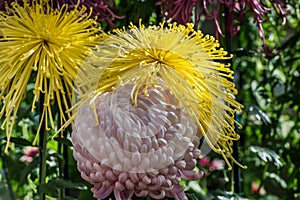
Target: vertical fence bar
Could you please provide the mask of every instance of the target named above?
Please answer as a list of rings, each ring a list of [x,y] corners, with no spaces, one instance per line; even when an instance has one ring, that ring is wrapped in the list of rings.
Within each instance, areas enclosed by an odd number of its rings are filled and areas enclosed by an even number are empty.
[[[233,53],[232,52],[232,37],[231,30],[228,30],[227,24],[231,23],[232,24],[234,22],[230,22],[228,21],[233,19],[229,17],[229,9],[226,5],[225,7],[225,31],[226,49],[229,54]],[[235,193],[240,194],[241,190],[241,182],[240,167],[236,165],[233,165],[233,188]],[[238,142],[234,142],[233,145],[233,157],[238,161],[239,161]],[[232,68],[233,65],[233,59],[230,59],[230,64]],[[235,79],[239,76],[238,72],[235,72]],[[235,127],[235,131],[237,131],[237,127]],[[241,120],[236,119],[236,121],[240,121]],[[235,116],[237,117],[237,113]],[[236,81],[234,80],[233,80],[234,82]]]

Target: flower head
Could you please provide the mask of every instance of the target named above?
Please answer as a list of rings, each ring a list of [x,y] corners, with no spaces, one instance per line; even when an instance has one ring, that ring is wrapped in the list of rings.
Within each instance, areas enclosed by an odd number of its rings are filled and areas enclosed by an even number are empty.
[[[42,118],[39,125],[38,132],[44,120],[48,131],[50,122],[51,129],[55,128],[53,120],[51,102],[55,102],[58,106],[60,113],[61,122],[67,121],[67,117],[64,111],[69,109],[73,85],[73,81],[84,58],[99,41],[99,28],[94,20],[88,19],[89,17],[85,12],[85,8],[79,11],[75,9],[69,12],[67,10],[69,6],[65,5],[58,11],[51,8],[46,1],[38,0],[29,5],[25,0],[22,6],[16,3],[12,3],[10,9],[8,6],[6,11],[0,11],[0,99],[3,105],[0,112],[0,118],[6,116],[1,128],[6,128],[6,132],[8,139],[8,144],[17,115],[18,108],[22,100],[26,95],[26,91],[27,85],[32,79],[35,80],[34,97],[32,104],[32,112],[35,108],[35,104],[39,101],[41,93],[43,96],[43,102],[40,102],[44,107],[41,114]]]
[[[260,196],[264,196],[266,193],[266,191],[263,186],[261,188],[260,185],[254,182],[252,182],[251,185],[251,192],[252,194],[256,194]]]
[[[223,170],[225,168],[225,164],[223,160],[218,159],[214,159],[210,164],[209,166],[209,170],[212,171],[219,170]]]
[[[149,195],[156,199],[161,199],[167,196],[174,197],[177,199],[187,199],[183,191],[184,187],[179,185],[180,179],[195,180],[199,179],[203,176],[203,172],[192,172],[196,165],[196,161],[200,154],[198,147],[201,135],[196,125],[180,105],[178,101],[166,87],[162,85],[149,86],[147,89],[148,96],[145,96],[143,91],[139,91],[137,95],[138,106],[135,106],[130,99],[130,94],[134,86],[133,84],[126,84],[121,88],[105,93],[83,105],[80,109],[73,127],[72,140],[75,148],[73,154],[82,177],[94,185],[93,189],[94,197],[101,199],[105,199],[112,191],[117,199],[126,200],[131,198],[133,194],[141,197]]]
[[[85,0],[81,1],[75,0],[58,0],[54,6],[58,8],[62,7],[65,3],[66,4],[70,5],[70,8],[77,7],[75,8],[81,9],[83,6],[92,9],[92,11],[91,15],[96,18],[97,21],[102,22],[106,22],[110,27],[114,27],[113,20],[118,19],[122,18],[122,17],[115,15],[114,12],[116,11],[116,7],[112,6],[115,0]]]
[[[20,158],[21,161],[27,164],[28,164],[33,161],[33,159],[37,154],[38,156],[39,150],[39,148],[37,147],[27,147],[23,149],[23,151],[24,155]]]
[[[269,13],[272,8],[277,12],[278,16],[282,18],[284,24],[286,20],[286,15],[287,11],[284,6],[286,1],[278,0],[273,0],[266,2],[262,0],[241,0],[237,1],[227,0],[219,0],[215,1],[209,0],[158,0],[157,4],[162,6],[163,10],[163,14],[166,18],[178,23],[185,24],[189,22],[193,19],[195,24],[199,24],[201,16],[205,16],[206,19],[214,21],[217,30],[216,35],[220,34],[223,35],[220,23],[219,24],[223,5],[228,8],[228,18],[226,24],[226,30],[233,34],[237,33],[239,29],[239,24],[243,23],[244,18],[247,13],[253,13],[253,20],[257,25],[260,37],[262,38],[265,45],[265,37],[262,25],[265,17],[267,13]]]
[[[119,16],[118,16],[113,13],[116,11],[116,7],[112,6],[114,2],[114,0],[85,0],[81,1],[75,0],[57,0],[55,1],[51,0],[47,0],[49,1],[45,1],[45,3],[47,2],[54,9],[65,9],[65,4],[68,5],[68,11],[70,11],[74,9],[76,9],[80,12],[84,7],[84,9],[87,13],[91,12],[90,15],[100,22],[106,22],[110,27],[114,27],[113,21],[116,19],[119,19],[123,17]],[[21,5],[23,4],[24,0],[0,0],[0,10],[6,10],[5,5],[6,3],[9,7],[12,2],[17,2]],[[26,2],[31,3],[37,0],[27,0]]]
[[[89,57],[85,63],[84,71],[80,73],[76,81],[78,86],[79,97],[83,103],[94,95],[98,95],[115,89],[129,83],[134,85],[130,93],[130,97],[134,105],[138,105],[137,99],[137,95],[142,88],[146,96],[148,86],[155,84],[161,85],[161,80],[177,99],[197,125],[200,131],[212,149],[216,152],[223,155],[225,159],[229,158],[233,159],[231,146],[233,140],[237,140],[239,136],[234,130],[234,114],[237,110],[241,110],[242,106],[234,100],[234,95],[238,93],[233,84],[229,79],[233,79],[233,73],[230,68],[229,64],[217,62],[231,58],[219,45],[217,41],[211,36],[205,36],[199,31],[194,31],[192,24],[187,24],[187,26],[172,24],[156,26],[145,27],[141,23],[139,28],[131,24],[129,32],[124,30],[115,30],[116,35],[112,35],[99,45],[96,51]]]
[[[210,164],[210,158],[209,157],[205,157],[200,159],[200,164],[203,166],[209,166]]]
[[[73,155],[78,162],[78,168],[83,178],[94,184],[94,196],[100,199],[106,198],[113,190],[117,199],[128,199],[134,194],[141,196],[149,195],[155,198],[162,198],[166,195],[181,199],[186,199],[179,181],[183,179],[191,180],[199,178],[204,174],[192,171],[200,154],[198,147],[202,136],[206,139],[211,148],[222,155],[231,169],[228,158],[233,160],[231,147],[232,141],[240,138],[234,131],[234,114],[236,110],[240,110],[242,106],[234,100],[234,96],[237,92],[233,83],[228,80],[234,77],[229,65],[219,62],[230,58],[213,37],[205,36],[199,31],[194,31],[192,24],[183,25],[169,24],[167,26],[163,23],[158,26],[145,27],[142,23],[138,28],[132,24],[129,31],[116,29],[114,35],[109,35],[86,60],[83,68],[79,72],[76,81],[78,96],[77,109],[74,116],[75,122],[73,129],[72,138],[75,148]]]
[[[209,157],[205,157],[200,159],[200,164],[205,167],[207,167],[209,171],[222,170],[225,168],[225,163],[224,161],[219,159],[215,159],[211,162],[210,163],[210,159]]]

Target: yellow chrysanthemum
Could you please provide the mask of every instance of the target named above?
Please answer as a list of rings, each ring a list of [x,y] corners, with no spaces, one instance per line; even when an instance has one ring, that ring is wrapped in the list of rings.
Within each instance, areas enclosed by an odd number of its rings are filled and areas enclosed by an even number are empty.
[[[99,43],[100,35],[99,37],[100,29],[95,20],[89,19],[89,15],[85,14],[86,8],[82,8],[79,12],[76,8],[68,13],[67,9],[67,5],[62,6],[60,10],[55,10],[51,8],[48,1],[44,0],[36,0],[30,5],[25,0],[23,6],[16,3],[12,3],[12,8],[7,8],[6,12],[2,11],[0,13],[0,99],[2,103],[0,118],[5,117],[4,121],[1,127],[6,129],[8,145],[19,106],[22,100],[26,95],[26,88],[28,83],[32,78],[35,80],[34,97],[32,104],[32,112],[35,108],[35,104],[39,101],[42,92],[44,109],[41,115],[42,119],[39,124],[38,131],[40,130],[43,120],[46,125],[46,129],[49,130],[49,121],[51,129],[55,129],[50,101],[57,103],[61,115],[61,122],[65,122],[70,115],[65,113],[65,110],[69,109],[73,85],[73,81],[83,60],[95,45]]]
[[[205,138],[210,147],[216,152],[222,155],[231,169],[228,158],[237,163],[232,156],[232,142],[239,139],[239,135],[235,132],[234,128],[235,122],[234,117],[236,110],[241,111],[242,105],[235,101],[234,97],[237,93],[235,86],[229,79],[233,79],[233,72],[230,68],[230,65],[219,62],[232,58],[223,49],[219,47],[219,43],[211,36],[205,36],[199,31],[194,31],[193,24],[187,24],[187,26],[172,24],[165,26],[164,22],[158,26],[154,26],[146,27],[141,24],[137,27],[131,24],[128,31],[124,28],[123,30],[114,30],[115,34],[113,34],[98,46],[97,50],[86,60],[84,71],[80,73],[77,79],[77,83],[79,95],[79,107],[90,98],[98,96],[108,91],[114,90],[127,84],[134,84],[130,97],[134,105],[138,105],[138,97],[139,91],[143,91],[147,96],[147,86],[166,84],[170,90],[183,106],[190,116],[196,123],[201,133]]]

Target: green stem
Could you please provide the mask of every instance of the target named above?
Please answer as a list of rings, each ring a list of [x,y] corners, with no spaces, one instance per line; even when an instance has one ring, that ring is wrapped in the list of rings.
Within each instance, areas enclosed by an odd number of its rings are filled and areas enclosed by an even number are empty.
[[[46,166],[47,148],[47,131],[42,130],[40,134],[40,141],[39,145],[40,149],[40,185],[41,187],[44,183],[45,185],[46,173]],[[44,195],[43,190],[40,189],[40,200],[45,200],[45,193]]]
[[[69,180],[70,179],[69,174],[69,162],[68,147],[66,144],[63,144],[63,150],[64,166],[64,178],[65,180]],[[65,195],[68,196],[70,192],[68,188],[65,188]],[[65,137],[67,137],[67,133],[66,131]]]
[[[14,194],[10,181],[8,173],[8,169],[6,161],[6,155],[5,155],[3,150],[2,152],[2,146],[0,143],[0,154],[2,159],[2,163],[3,167],[2,165],[3,170],[7,185],[9,193],[10,198],[11,200],[15,200]]]
[[[263,186],[267,178],[267,176],[265,175],[268,170],[269,165],[267,162],[266,165],[264,167],[262,175],[262,179],[259,186],[258,191],[258,193]]]
[[[63,170],[62,161],[60,158],[58,161],[59,172],[58,170],[59,175],[59,179],[62,179],[63,177]],[[59,200],[63,200],[64,196],[64,189],[60,188],[59,191]],[[62,147],[61,143],[58,142],[58,147],[57,147],[59,155],[60,154],[62,154]]]
[[[42,189],[41,188],[44,183],[45,185],[46,173],[46,166],[47,148],[47,133],[45,125],[45,121],[43,121],[41,127],[41,129],[39,135],[39,177],[39,181],[40,187],[39,192],[40,200],[45,200],[45,195]],[[42,115],[44,107],[44,96],[43,93],[40,97],[39,111],[40,113],[40,120],[42,120]]]

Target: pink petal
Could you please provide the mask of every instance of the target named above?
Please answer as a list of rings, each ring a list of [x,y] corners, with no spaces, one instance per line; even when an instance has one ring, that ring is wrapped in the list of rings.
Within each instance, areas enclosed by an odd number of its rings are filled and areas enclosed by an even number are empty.
[[[94,197],[100,199],[104,199],[108,197],[111,193],[113,191],[113,187],[112,186],[108,187],[102,186],[100,189],[94,192]]]
[[[114,193],[116,199],[121,200],[130,200],[132,197],[134,193],[134,191],[132,190],[119,191],[115,190]]]

